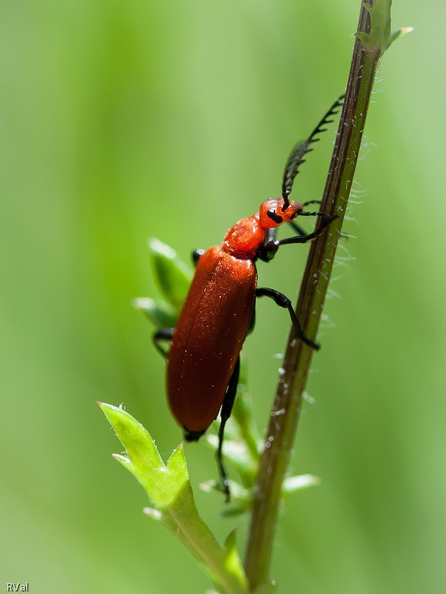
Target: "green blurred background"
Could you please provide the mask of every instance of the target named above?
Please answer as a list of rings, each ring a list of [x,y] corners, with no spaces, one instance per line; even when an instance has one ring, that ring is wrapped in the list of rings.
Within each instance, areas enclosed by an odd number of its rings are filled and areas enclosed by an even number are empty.
[[[132,297],[155,294],[145,241],[153,235],[174,246],[186,260],[192,249],[217,244],[234,221],[253,212],[266,197],[278,195],[284,162],[294,142],[306,136],[346,84],[360,0],[327,3],[322,0],[163,1],[0,0],[1,399],[1,528],[0,589],[8,582],[29,582],[32,593],[202,593],[211,585],[184,548],[140,511],[147,503],[143,490],[110,456],[122,448],[94,401],[121,403],[151,430],[164,457],[179,443],[182,434],[169,415],[164,395],[164,363],[151,346],[151,327],[131,305]],[[292,471],[320,475],[322,484],[292,498],[280,517],[272,573],[284,592],[346,594],[443,593],[446,588],[446,454],[444,254],[444,170],[445,120],[444,41],[445,3],[394,0],[393,28],[411,24],[416,30],[393,45],[380,66],[355,183],[355,202],[344,230],[358,237],[343,243],[320,338],[324,349],[315,356],[296,446]],[[289,321],[271,302],[259,302],[257,330],[247,341],[250,386],[259,425],[265,427]],[[281,251],[272,266],[259,265],[260,285],[275,287],[294,297],[307,250],[302,246]],[[320,197],[334,132],[334,126],[302,169],[294,197],[301,200]],[[186,446],[193,485],[217,475],[212,454],[203,444]],[[237,522],[218,517],[223,500],[196,490],[199,508],[221,540]],[[242,548],[246,538],[247,520],[239,521],[238,538]]]

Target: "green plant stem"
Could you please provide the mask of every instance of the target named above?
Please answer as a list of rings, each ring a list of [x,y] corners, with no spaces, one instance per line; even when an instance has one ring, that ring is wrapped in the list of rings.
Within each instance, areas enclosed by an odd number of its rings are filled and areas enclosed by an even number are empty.
[[[312,243],[301,287],[296,310],[305,333],[310,339],[316,336],[332,269],[337,245],[356,166],[378,59],[384,51],[380,49],[372,51],[358,36],[355,44],[345,100],[322,203],[321,210],[338,216],[325,233]],[[259,472],[256,495],[246,553],[245,568],[250,584],[251,591],[268,580],[275,529],[283,482],[288,466],[297,428],[306,383],[313,350],[297,339],[293,327],[290,334],[276,396],[272,410]],[[370,14],[362,4],[357,33],[370,34]]]

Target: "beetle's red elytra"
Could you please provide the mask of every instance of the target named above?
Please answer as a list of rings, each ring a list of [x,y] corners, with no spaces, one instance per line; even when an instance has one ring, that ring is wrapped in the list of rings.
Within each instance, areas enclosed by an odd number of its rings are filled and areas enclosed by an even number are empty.
[[[199,259],[195,276],[173,335],[167,363],[167,388],[169,404],[175,418],[190,436],[204,433],[216,417],[220,409],[232,374],[249,327],[254,302],[257,277],[255,266],[251,259],[239,260],[217,246],[210,249]]]

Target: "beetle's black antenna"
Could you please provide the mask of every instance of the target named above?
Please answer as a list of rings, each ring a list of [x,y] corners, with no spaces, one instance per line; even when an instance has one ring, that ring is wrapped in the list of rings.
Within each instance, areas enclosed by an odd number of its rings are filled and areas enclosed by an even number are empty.
[[[289,206],[289,196],[291,193],[294,180],[299,170],[300,165],[305,162],[304,156],[313,150],[312,145],[321,139],[316,137],[327,130],[325,126],[333,121],[332,116],[336,115],[343,103],[344,99],[344,94],[335,101],[326,113],[308,138],[304,141],[299,142],[292,151],[288,159],[283,176],[282,187],[282,195],[284,202],[283,211]]]

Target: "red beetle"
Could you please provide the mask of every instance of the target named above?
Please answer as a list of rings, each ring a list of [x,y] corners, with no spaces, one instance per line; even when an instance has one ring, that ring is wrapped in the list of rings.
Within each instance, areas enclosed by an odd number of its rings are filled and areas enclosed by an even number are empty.
[[[302,209],[310,202],[302,204],[289,200],[293,182],[305,154],[312,150],[311,146],[342,103],[342,96],[332,106],[307,140],[297,145],[290,155],[284,173],[281,198],[269,199],[262,203],[258,213],[237,222],[227,233],[222,244],[209,249],[198,258],[195,275],[175,329],[160,330],[155,335],[155,342],[169,338],[171,342],[167,358],[167,390],[169,403],[172,413],[184,430],[185,440],[197,441],[216,418],[221,408],[221,420],[217,457],[224,491],[229,498],[229,484],[222,460],[222,447],[225,424],[231,413],[239,377],[239,355],[244,341],[253,324],[255,297],[268,296],[280,306],[287,309],[299,336],[310,348],[319,349],[318,345],[305,336],[289,299],[278,291],[268,288],[257,288],[256,259],[267,261],[273,258],[280,245],[307,242],[321,234],[334,218],[320,212],[306,212]],[[306,234],[292,222],[298,216],[324,216],[324,221],[317,231]],[[286,222],[291,223],[299,235],[278,242],[270,232]]]

